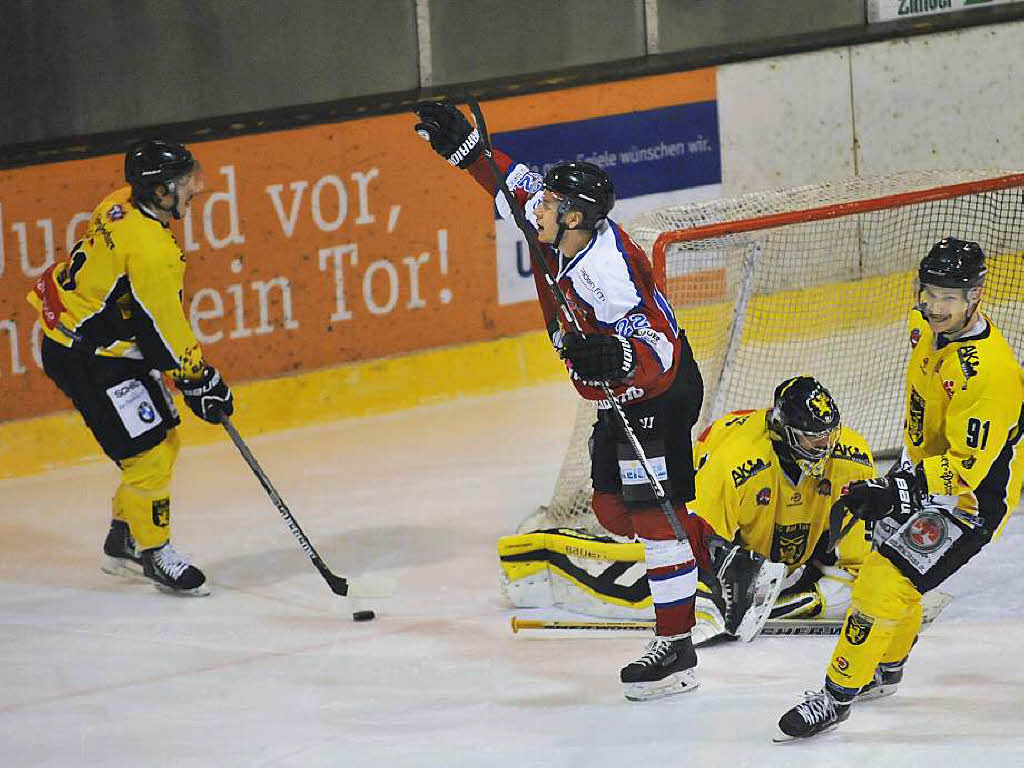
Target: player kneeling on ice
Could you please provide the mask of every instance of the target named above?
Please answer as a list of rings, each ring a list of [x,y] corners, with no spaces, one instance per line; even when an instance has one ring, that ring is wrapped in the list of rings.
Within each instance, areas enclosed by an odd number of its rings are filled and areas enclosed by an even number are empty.
[[[640,658],[620,670],[626,698],[641,700],[695,690],[698,685],[693,673],[697,660],[690,633],[693,628],[698,559],[709,565],[707,551],[692,548],[687,534],[697,526],[685,503],[693,498],[694,478],[690,432],[700,410],[704,387],[690,348],[669,303],[656,285],[647,256],[608,215],[616,201],[611,178],[599,167],[585,162],[558,163],[543,177],[497,150],[486,158],[480,135],[454,105],[432,101],[418,106],[416,131],[450,164],[465,169],[494,198],[503,217],[516,217],[501,187],[505,185],[526,222],[517,222],[530,241],[539,241],[540,256],[573,310],[582,333],[562,325],[552,288],[545,282],[544,265],[534,264],[537,293],[551,341],[566,362],[574,385],[581,396],[598,402],[599,414],[592,435],[593,506],[600,520],[615,520],[615,533],[640,538],[656,615],[656,635]],[[621,407],[631,432],[638,440],[681,530],[677,535],[604,389],[608,388]]]
[[[771,408],[731,412],[713,423],[700,436],[694,449],[697,469],[695,511],[713,530],[711,547],[714,557],[713,573],[702,573],[697,595],[698,635],[702,641],[722,633],[750,640],[767,619],[841,618],[849,606],[853,577],[870,548],[861,535],[848,537],[835,553],[828,550],[829,510],[849,483],[875,476],[870,448],[859,434],[841,424],[839,408],[829,391],[813,377],[799,376],[778,384]],[[767,560],[770,564],[759,574],[759,564]],[[783,586],[781,575],[790,576]]]
[[[204,574],[170,544],[170,478],[180,444],[176,429],[180,420],[162,376],[171,375],[195,415],[214,424],[233,411],[232,393],[218,371],[205,361],[181,304],[186,261],[169,227],[172,218],[178,219],[203,187],[201,168],[183,145],[151,139],[131,147],[125,158],[126,186],[108,195],[92,213],[84,237],[72,249],[69,260],[52,266],[37,281],[27,300],[39,311],[44,336],[40,350],[44,371],[71,400],[105,453],[120,466],[121,482],[113,497],[111,525],[103,548],[107,560],[102,570],[115,575],[143,575],[168,592],[197,596],[209,594]]]
[[[893,693],[902,679],[903,667],[921,626],[922,596],[945,581],[999,533],[1019,500],[1024,469],[1024,453],[1018,445],[1024,432],[1024,385],[1012,348],[979,306],[987,268],[979,244],[949,237],[935,244],[918,266],[917,305],[910,313],[908,325],[910,356],[907,368],[903,455],[886,476],[852,484],[833,510],[834,539],[842,536],[840,518],[849,512],[865,521],[872,547],[854,583],[853,600],[820,691],[806,693],[804,701],[786,712],[779,721],[780,741],[809,737],[833,728],[848,717],[853,703]]]

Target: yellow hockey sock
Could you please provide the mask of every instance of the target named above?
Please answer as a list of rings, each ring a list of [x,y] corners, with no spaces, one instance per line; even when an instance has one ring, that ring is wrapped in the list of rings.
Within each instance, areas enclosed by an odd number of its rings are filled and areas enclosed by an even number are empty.
[[[899,651],[905,656],[920,623],[920,593],[889,561],[877,552],[871,552],[865,562],[854,585],[852,607],[848,612],[826,675],[832,684],[853,694],[872,679],[876,667],[883,658],[888,660]]]
[[[175,429],[171,430],[164,441],[143,453],[120,462],[122,473],[121,483],[113,497],[112,512],[113,519],[127,522],[132,536],[140,549],[148,549],[161,546],[170,539],[169,519],[170,511],[169,485],[172,470],[180,445]]]

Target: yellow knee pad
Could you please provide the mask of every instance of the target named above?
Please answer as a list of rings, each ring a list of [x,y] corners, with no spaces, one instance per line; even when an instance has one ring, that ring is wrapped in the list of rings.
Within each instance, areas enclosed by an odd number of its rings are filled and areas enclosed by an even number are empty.
[[[122,473],[121,483],[113,497],[113,518],[126,522],[137,545],[141,550],[160,546],[169,540],[169,522],[170,508],[169,487],[172,470],[181,444],[175,430],[170,430],[162,443],[140,454],[120,462]]]

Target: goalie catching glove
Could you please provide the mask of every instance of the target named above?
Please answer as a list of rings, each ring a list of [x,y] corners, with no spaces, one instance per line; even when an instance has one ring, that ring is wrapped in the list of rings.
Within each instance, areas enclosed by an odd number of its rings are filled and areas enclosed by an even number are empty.
[[[636,372],[637,363],[632,344],[627,338],[613,334],[594,334],[586,336],[578,332],[565,333],[561,341],[560,356],[571,364],[573,373],[580,379],[587,381],[618,382],[630,380]]]
[[[222,415],[229,416],[233,413],[233,394],[217,369],[206,365],[200,378],[178,379],[174,382],[182,393],[186,404],[196,416],[208,422],[216,424],[220,423]]]
[[[452,104],[441,102],[426,102],[415,107],[415,111],[420,120],[415,126],[416,133],[429,142],[432,148],[452,165],[462,169],[467,168],[481,156],[482,148],[479,133],[468,121],[459,109]]]

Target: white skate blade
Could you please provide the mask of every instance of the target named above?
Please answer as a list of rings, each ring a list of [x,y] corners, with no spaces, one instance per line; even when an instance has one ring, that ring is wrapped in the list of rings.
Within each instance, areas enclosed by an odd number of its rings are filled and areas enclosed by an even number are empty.
[[[156,589],[163,593],[183,598],[204,597],[210,595],[210,591],[207,581],[192,589],[177,589],[154,581],[153,584]]]
[[[838,727],[839,723],[835,723],[810,736],[801,737],[793,736],[786,734],[777,728],[777,732],[772,739],[773,743],[779,744],[783,744],[801,741],[805,741],[828,733],[834,730]]]
[[[106,556],[100,567],[101,571],[110,575],[141,580],[145,579],[141,565],[126,559]]]
[[[744,615],[736,631],[736,637],[745,642],[750,642],[758,635],[768,619],[780,592],[786,576],[787,568],[785,564],[765,561],[759,571],[755,582],[753,603]]]
[[[700,683],[696,679],[692,670],[683,670],[656,681],[629,683],[623,683],[623,689],[625,698],[631,701],[648,701],[680,694],[690,693],[699,689]]]
[[[348,586],[347,597],[358,598],[388,598],[394,596],[396,589],[396,581],[393,577],[379,575],[371,576],[366,575],[347,579]]]
[[[885,685],[877,686],[869,691],[858,694],[855,699],[857,703],[868,701],[872,701],[892,695],[898,690],[898,684]]]

